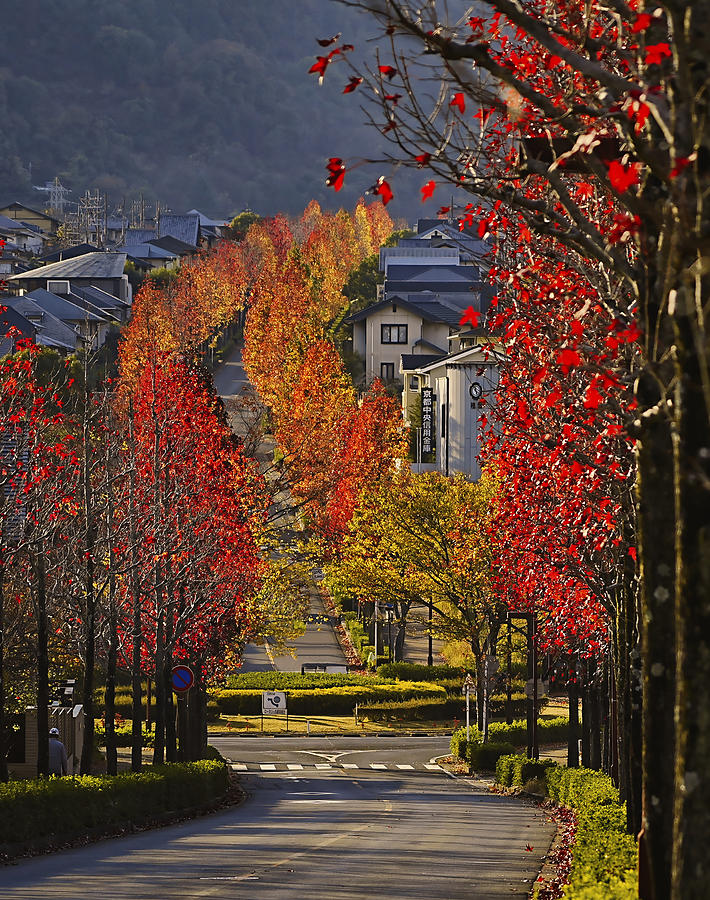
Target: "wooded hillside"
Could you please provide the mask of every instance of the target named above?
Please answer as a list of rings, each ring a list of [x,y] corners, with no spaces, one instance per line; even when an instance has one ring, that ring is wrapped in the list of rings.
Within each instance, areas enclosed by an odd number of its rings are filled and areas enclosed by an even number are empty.
[[[356,189],[346,186],[338,196],[324,187],[326,156],[372,155],[373,132],[363,129],[358,93],[340,99],[349,73],[345,65],[320,88],[307,71],[320,49],[315,40],[343,31],[343,38],[364,49],[371,24],[366,18],[325,0],[271,1],[242,0],[79,0],[58,4],[52,0],[23,0],[4,9],[0,66],[0,198],[42,206],[46,197],[31,188],[59,175],[76,200],[87,188],[101,187],[116,202],[141,192],[180,212],[196,206],[213,215],[230,215],[248,206],[264,214],[299,211],[313,198],[327,207],[355,205]],[[403,191],[389,209],[394,215],[413,214],[419,203],[417,186],[408,200]]]

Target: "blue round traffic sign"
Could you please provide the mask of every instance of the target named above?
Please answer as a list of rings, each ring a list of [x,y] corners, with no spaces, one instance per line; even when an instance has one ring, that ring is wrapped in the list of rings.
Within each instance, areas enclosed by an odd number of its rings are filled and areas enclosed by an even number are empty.
[[[172,687],[175,692],[183,692],[188,690],[194,685],[194,675],[192,671],[188,666],[182,665],[178,665],[172,668]]]

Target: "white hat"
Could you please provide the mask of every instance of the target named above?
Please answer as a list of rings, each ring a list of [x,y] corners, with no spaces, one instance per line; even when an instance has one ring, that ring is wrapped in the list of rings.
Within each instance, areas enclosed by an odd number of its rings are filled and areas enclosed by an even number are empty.
[[[58,728],[54,727],[49,730],[49,735],[52,736],[59,736],[59,732]]]

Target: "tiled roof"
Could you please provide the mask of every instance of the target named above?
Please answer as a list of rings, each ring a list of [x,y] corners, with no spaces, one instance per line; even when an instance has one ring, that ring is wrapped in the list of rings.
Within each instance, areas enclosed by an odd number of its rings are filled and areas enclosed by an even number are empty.
[[[417,368],[427,365],[436,361],[446,354],[401,354],[401,367],[403,371],[412,371]]]
[[[152,241],[140,244],[125,246],[119,249],[124,251],[132,257],[142,259],[149,259],[149,258],[170,260],[176,259],[178,255],[173,252],[157,246]]]
[[[161,216],[159,222],[159,237],[169,235],[195,247],[197,246],[199,238],[200,218],[198,213],[193,214],[181,215],[166,214]]]
[[[69,279],[96,278],[109,279],[122,277],[126,260],[126,252],[92,252],[67,260],[63,260],[20,274],[11,276],[10,281],[37,279]]]
[[[45,290],[40,288],[24,295],[35,303],[43,310],[65,323],[71,323],[87,321],[98,323],[104,320],[104,316],[87,309]]]
[[[129,308],[130,304],[101,289],[94,286],[78,286],[72,285],[72,294],[82,298],[88,301],[101,310],[111,310],[125,308]]]
[[[76,349],[78,340],[77,333],[73,327],[45,310],[26,295],[3,299],[3,304],[17,311],[21,315],[30,320],[32,325],[37,328],[37,344],[62,348],[72,351]],[[32,321],[32,317],[39,321]]]
[[[41,260],[46,264],[52,263],[58,261],[70,259],[92,252],[100,252],[99,248],[87,243],[83,243],[70,247],[56,250],[42,256]]]
[[[144,243],[158,236],[155,229],[146,229],[130,228],[126,230],[123,241],[123,246],[125,247],[132,246]]]
[[[148,242],[156,246],[168,250],[179,256],[192,255],[195,251],[195,246],[186,243],[170,235],[166,235],[159,238],[153,238]]]

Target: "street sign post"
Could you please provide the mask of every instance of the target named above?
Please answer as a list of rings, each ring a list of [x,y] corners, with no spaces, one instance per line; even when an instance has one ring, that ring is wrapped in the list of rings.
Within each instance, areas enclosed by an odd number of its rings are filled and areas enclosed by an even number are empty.
[[[192,671],[188,666],[182,665],[178,665],[172,668],[172,689],[177,693],[187,692],[194,684],[194,675]]]
[[[261,720],[263,733],[263,720],[265,715],[286,715],[286,732],[289,724],[288,718],[287,699],[287,692],[278,691],[262,691],[262,713]]]
[[[474,681],[470,673],[467,674],[463,684],[462,690],[465,695],[466,701],[466,739],[468,744],[470,737],[470,693],[474,685]]]

